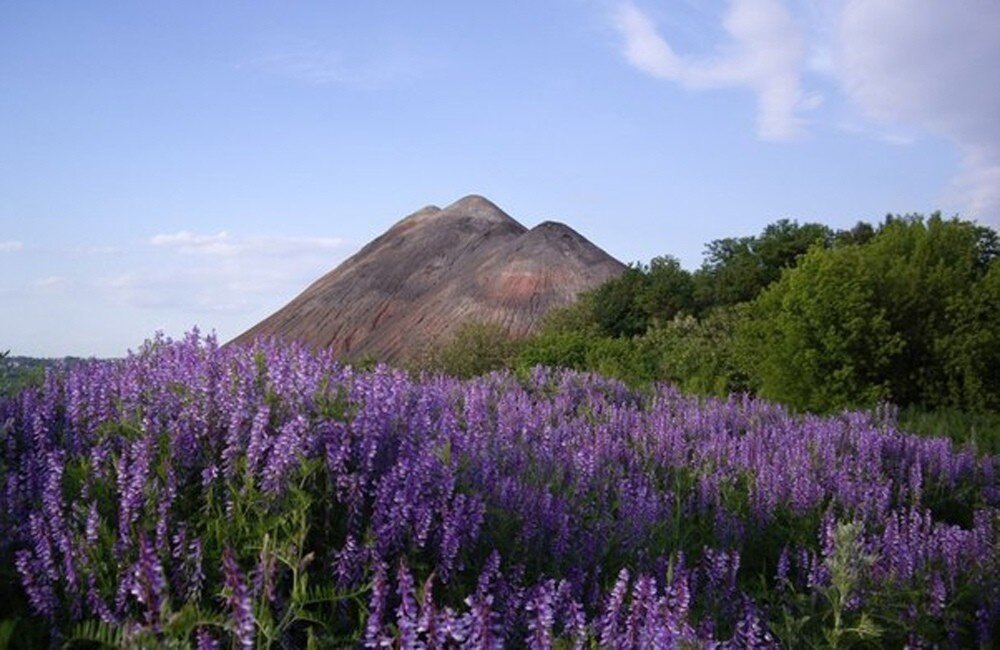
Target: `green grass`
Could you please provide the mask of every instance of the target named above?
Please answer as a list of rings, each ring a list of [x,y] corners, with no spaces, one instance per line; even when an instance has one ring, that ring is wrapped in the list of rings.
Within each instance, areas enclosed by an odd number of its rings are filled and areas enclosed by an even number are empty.
[[[899,428],[905,431],[926,436],[941,436],[948,437],[959,444],[971,444],[978,454],[988,454],[992,455],[1000,453],[1000,414],[966,412],[955,409],[939,409],[930,411],[915,407],[908,407],[900,410],[898,417]]]

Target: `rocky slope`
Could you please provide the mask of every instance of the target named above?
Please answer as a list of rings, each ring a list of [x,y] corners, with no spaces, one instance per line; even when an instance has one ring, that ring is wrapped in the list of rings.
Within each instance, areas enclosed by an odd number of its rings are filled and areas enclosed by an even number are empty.
[[[329,347],[346,359],[370,356],[388,362],[404,362],[436,342],[445,341],[463,322],[497,322],[517,337],[533,332],[549,309],[571,303],[579,293],[595,287],[625,270],[623,265],[566,225],[547,221],[529,230],[482,196],[468,196],[442,209],[430,205],[401,220],[338,267],[316,281],[291,302],[237,338],[236,343],[248,342],[259,335],[302,341],[314,347]]]

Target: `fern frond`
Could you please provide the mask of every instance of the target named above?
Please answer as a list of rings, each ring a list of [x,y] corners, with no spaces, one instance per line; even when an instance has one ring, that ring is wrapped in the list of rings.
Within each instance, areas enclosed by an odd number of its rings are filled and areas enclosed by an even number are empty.
[[[125,638],[123,630],[120,626],[116,626],[97,619],[90,619],[81,622],[74,626],[64,644],[64,648],[71,648],[77,645],[96,645],[102,648],[120,648],[124,644]]]

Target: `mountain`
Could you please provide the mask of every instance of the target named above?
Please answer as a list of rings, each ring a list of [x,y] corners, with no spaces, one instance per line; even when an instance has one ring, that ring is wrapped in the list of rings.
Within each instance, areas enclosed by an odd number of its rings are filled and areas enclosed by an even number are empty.
[[[549,310],[573,302],[579,293],[594,288],[625,270],[625,266],[566,225],[547,221],[529,230],[484,197],[471,195],[442,209],[430,205],[402,219],[335,269],[320,278],[289,303],[235,339],[235,343],[246,343],[261,335],[301,341],[318,348],[331,348],[345,359],[369,356],[388,362],[407,361],[429,345],[447,340],[463,322],[496,322],[516,337],[532,333]]]

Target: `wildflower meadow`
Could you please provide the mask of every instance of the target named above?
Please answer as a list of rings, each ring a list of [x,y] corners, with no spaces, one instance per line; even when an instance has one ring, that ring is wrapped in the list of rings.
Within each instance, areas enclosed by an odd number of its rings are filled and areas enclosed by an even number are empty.
[[[359,370],[306,348],[261,341],[251,346],[223,346],[194,332],[180,342],[157,337],[123,360],[88,362],[48,373],[43,384],[0,402],[0,630],[10,647],[325,648],[560,648],[991,647],[1000,621],[1000,456],[978,455],[943,438],[920,438],[897,430],[891,413],[846,412],[826,417],[790,414],[783,407],[738,394],[725,399],[686,396],[665,383],[641,391],[593,374],[545,369],[460,380],[377,367]]]

